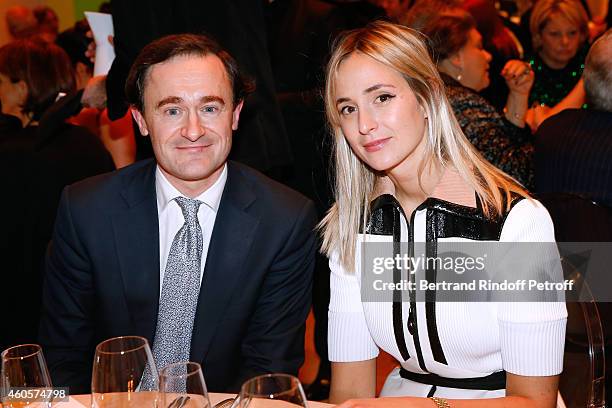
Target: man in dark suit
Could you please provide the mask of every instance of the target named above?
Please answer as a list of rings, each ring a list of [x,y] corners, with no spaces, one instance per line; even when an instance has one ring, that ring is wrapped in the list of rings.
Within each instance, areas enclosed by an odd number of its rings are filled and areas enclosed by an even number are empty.
[[[586,60],[583,76],[586,95],[589,105],[589,109],[568,109],[546,120],[539,128],[535,136],[535,165],[536,189],[537,193],[552,192],[563,192],[577,194],[612,208],[612,31],[609,30],[592,45]]]
[[[55,386],[70,385],[72,393],[88,392],[94,345],[108,337],[137,334],[150,340],[158,369],[172,362],[188,360],[201,362],[209,391],[234,391],[249,377],[268,372],[297,373],[304,356],[304,325],[310,306],[315,240],[313,230],[316,218],[313,202],[243,165],[226,160],[232,144],[232,131],[237,129],[243,101],[249,87],[242,78],[232,57],[208,37],[187,34],[164,37],[145,47],[132,66],[125,89],[141,132],[151,137],[156,160],[141,161],[116,173],[90,179],[67,188],[63,194],[47,262],[40,336]]]

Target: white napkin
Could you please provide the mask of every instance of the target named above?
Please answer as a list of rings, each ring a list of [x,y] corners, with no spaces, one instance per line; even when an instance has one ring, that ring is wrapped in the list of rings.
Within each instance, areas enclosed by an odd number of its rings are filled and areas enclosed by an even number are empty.
[[[84,12],[85,15],[88,21],[92,31],[96,45],[96,51],[94,67],[94,76],[107,74],[115,57],[114,47],[109,43],[108,38],[109,34],[114,36],[114,30],[112,16],[109,14],[94,12]]]

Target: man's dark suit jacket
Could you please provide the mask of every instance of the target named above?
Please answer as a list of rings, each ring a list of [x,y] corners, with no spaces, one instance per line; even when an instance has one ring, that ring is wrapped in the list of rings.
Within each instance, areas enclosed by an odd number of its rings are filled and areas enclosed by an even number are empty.
[[[606,206],[612,207],[612,112],[577,109],[568,109],[546,120],[539,128],[535,136],[535,166],[536,192],[561,192],[577,194],[588,198]]]
[[[275,94],[275,90],[266,38],[266,29],[263,11],[263,1],[257,0],[128,0],[111,0],[115,37],[114,45],[116,56],[107,79],[107,85],[109,116],[114,120],[124,115],[126,110],[124,88],[130,66],[143,47],[152,41],[166,35],[184,33],[208,34],[218,41],[236,59],[243,70],[256,81],[256,91],[247,97],[240,118],[240,127],[235,133],[230,157],[262,171],[289,165],[293,162],[289,142]]]
[[[191,344],[191,361],[201,362],[209,391],[236,391],[244,380],[261,373],[274,372],[297,373],[304,357],[304,325],[311,303],[311,285],[315,246],[314,228],[316,217],[312,201],[239,163],[229,162],[227,180],[216,218],[203,275]],[[156,327],[160,289],[159,240],[154,161],[148,159],[109,175],[92,178],[66,188],[62,196],[52,242],[47,259],[40,338],[55,386],[70,386],[72,393],[89,392],[94,347],[98,342],[114,336],[137,335],[145,337],[152,344]]]

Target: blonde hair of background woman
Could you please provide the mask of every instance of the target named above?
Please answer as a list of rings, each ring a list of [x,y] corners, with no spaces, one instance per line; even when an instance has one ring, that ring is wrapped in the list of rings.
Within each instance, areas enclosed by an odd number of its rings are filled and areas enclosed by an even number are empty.
[[[542,46],[541,35],[542,31],[553,16],[557,15],[564,18],[576,26],[580,33],[580,39],[581,45],[588,37],[588,16],[586,11],[579,0],[538,0],[533,7],[529,25],[532,38],[533,49],[539,52]]]
[[[434,161],[444,167],[454,167],[465,181],[476,191],[486,216],[493,218],[510,209],[512,192],[527,197],[527,192],[512,178],[485,161],[466,138],[454,116],[445,94],[444,86],[437,69],[431,59],[423,38],[418,32],[403,26],[377,20],[364,28],[346,32],[337,39],[327,68],[325,94],[325,109],[334,140],[333,146],[335,161],[334,193],[336,201],[319,225],[323,233],[322,251],[329,256],[337,250],[340,255],[340,262],[349,271],[354,268],[355,244],[360,228],[364,229],[369,215],[369,204],[372,199],[377,180],[385,174],[377,174],[355,155],[342,133],[339,115],[336,105],[335,84],[339,67],[348,56],[355,52],[359,52],[401,73],[415,95],[427,118],[426,135],[426,154],[419,166],[419,181],[425,167]]]

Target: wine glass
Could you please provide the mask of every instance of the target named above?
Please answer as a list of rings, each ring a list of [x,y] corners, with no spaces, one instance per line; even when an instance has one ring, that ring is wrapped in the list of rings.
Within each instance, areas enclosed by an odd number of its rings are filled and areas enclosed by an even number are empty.
[[[43,389],[41,388],[51,389],[52,385],[50,377],[41,347],[35,344],[25,344],[12,347],[5,350],[1,353],[1,371],[0,386],[3,390],[4,402],[4,407],[19,407],[23,406],[34,407],[51,407],[51,398],[50,393],[38,392],[27,392],[30,390]],[[28,387],[25,393],[20,388],[22,387]]]
[[[273,408],[294,407],[298,406],[303,407],[307,407],[307,402],[303,388],[298,378],[287,374],[267,374],[252,378],[242,385],[239,398],[240,398],[240,408],[256,408],[260,407]]]
[[[160,373],[160,385],[159,385],[161,404],[162,407],[172,407],[174,406],[188,408],[210,408],[210,403],[205,382],[200,364],[193,362],[179,362],[167,366],[162,369]]]
[[[158,376],[151,350],[146,338],[135,336],[125,336],[112,338],[101,342],[96,348],[94,359],[92,375],[92,407],[108,408],[157,407]]]

